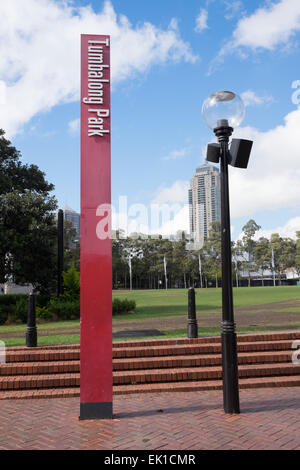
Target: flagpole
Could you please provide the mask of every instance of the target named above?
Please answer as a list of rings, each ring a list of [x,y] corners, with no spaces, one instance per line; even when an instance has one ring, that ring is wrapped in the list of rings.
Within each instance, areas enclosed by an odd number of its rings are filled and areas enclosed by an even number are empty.
[[[129,256],[128,259],[129,270],[130,278],[130,290],[132,290],[132,269],[131,256]]]
[[[202,283],[202,267],[200,253],[199,255],[199,270],[200,280],[200,284],[201,290],[203,286]]]
[[[236,278],[236,287],[239,287],[238,274],[238,267],[237,260],[235,257],[235,262]]]
[[[164,268],[165,278],[165,282],[166,290],[168,289],[168,285],[166,284],[168,284],[167,275],[167,264],[165,256],[164,257]]]
[[[276,285],[275,270],[274,255],[274,250],[272,247],[272,262],[273,278],[273,284],[275,288]]]

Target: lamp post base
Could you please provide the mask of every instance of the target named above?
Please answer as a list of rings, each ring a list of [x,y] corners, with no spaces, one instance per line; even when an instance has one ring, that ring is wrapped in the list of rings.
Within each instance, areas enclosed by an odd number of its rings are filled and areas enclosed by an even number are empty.
[[[222,321],[222,351],[223,373],[223,389],[224,411],[229,414],[240,414],[239,395],[238,377],[237,356],[237,342],[235,328],[235,323],[228,321]]]

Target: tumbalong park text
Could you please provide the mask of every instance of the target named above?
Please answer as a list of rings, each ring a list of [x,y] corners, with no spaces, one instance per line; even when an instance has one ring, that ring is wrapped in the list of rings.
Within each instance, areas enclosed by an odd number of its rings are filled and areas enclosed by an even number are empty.
[[[105,41],[89,40],[88,43],[88,86],[87,95],[83,99],[83,103],[88,106],[93,105],[101,105],[96,108],[89,107],[88,124],[88,137],[98,136],[102,137],[106,134],[110,133],[109,129],[105,128],[105,119],[110,117],[110,113],[109,108],[105,106],[105,84],[110,84],[109,73],[109,65],[104,63],[104,47],[110,47],[110,39],[103,40]]]

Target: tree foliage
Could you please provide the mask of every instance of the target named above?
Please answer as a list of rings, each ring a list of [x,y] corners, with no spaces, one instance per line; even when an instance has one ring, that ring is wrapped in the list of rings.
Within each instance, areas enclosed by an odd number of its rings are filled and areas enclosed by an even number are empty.
[[[56,226],[54,218],[54,212],[57,206],[55,198],[49,194],[55,188],[46,181],[44,173],[35,165],[24,164],[21,160],[21,154],[4,136],[4,131],[0,129],[0,282],[11,280],[19,284],[32,283],[37,290],[50,289],[55,277],[56,261],[55,251],[56,243]]]

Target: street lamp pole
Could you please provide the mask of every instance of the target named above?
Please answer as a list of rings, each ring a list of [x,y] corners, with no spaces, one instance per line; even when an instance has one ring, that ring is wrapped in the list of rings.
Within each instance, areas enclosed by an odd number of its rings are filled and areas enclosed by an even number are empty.
[[[214,131],[217,137],[221,147],[220,161],[221,197],[221,221],[222,265],[222,357],[223,379],[223,393],[224,409],[225,413],[234,414],[240,413],[239,397],[237,355],[237,344],[234,318],[233,303],[232,278],[232,267],[231,244],[229,194],[228,177],[228,169],[229,155],[228,142],[233,130],[228,124],[228,121],[223,120],[218,122],[218,126]]]
[[[224,412],[230,414],[240,414],[238,375],[237,344],[233,305],[232,270],[229,196],[228,173],[228,165],[240,168],[247,168],[249,158],[253,142],[242,139],[233,139],[229,150],[229,140],[235,127],[240,126],[245,114],[245,105],[239,96],[232,92],[223,90],[214,93],[205,100],[202,107],[202,112],[205,122],[214,131],[219,143],[208,144],[207,161],[220,164],[221,190],[221,235],[222,257],[222,356]]]

